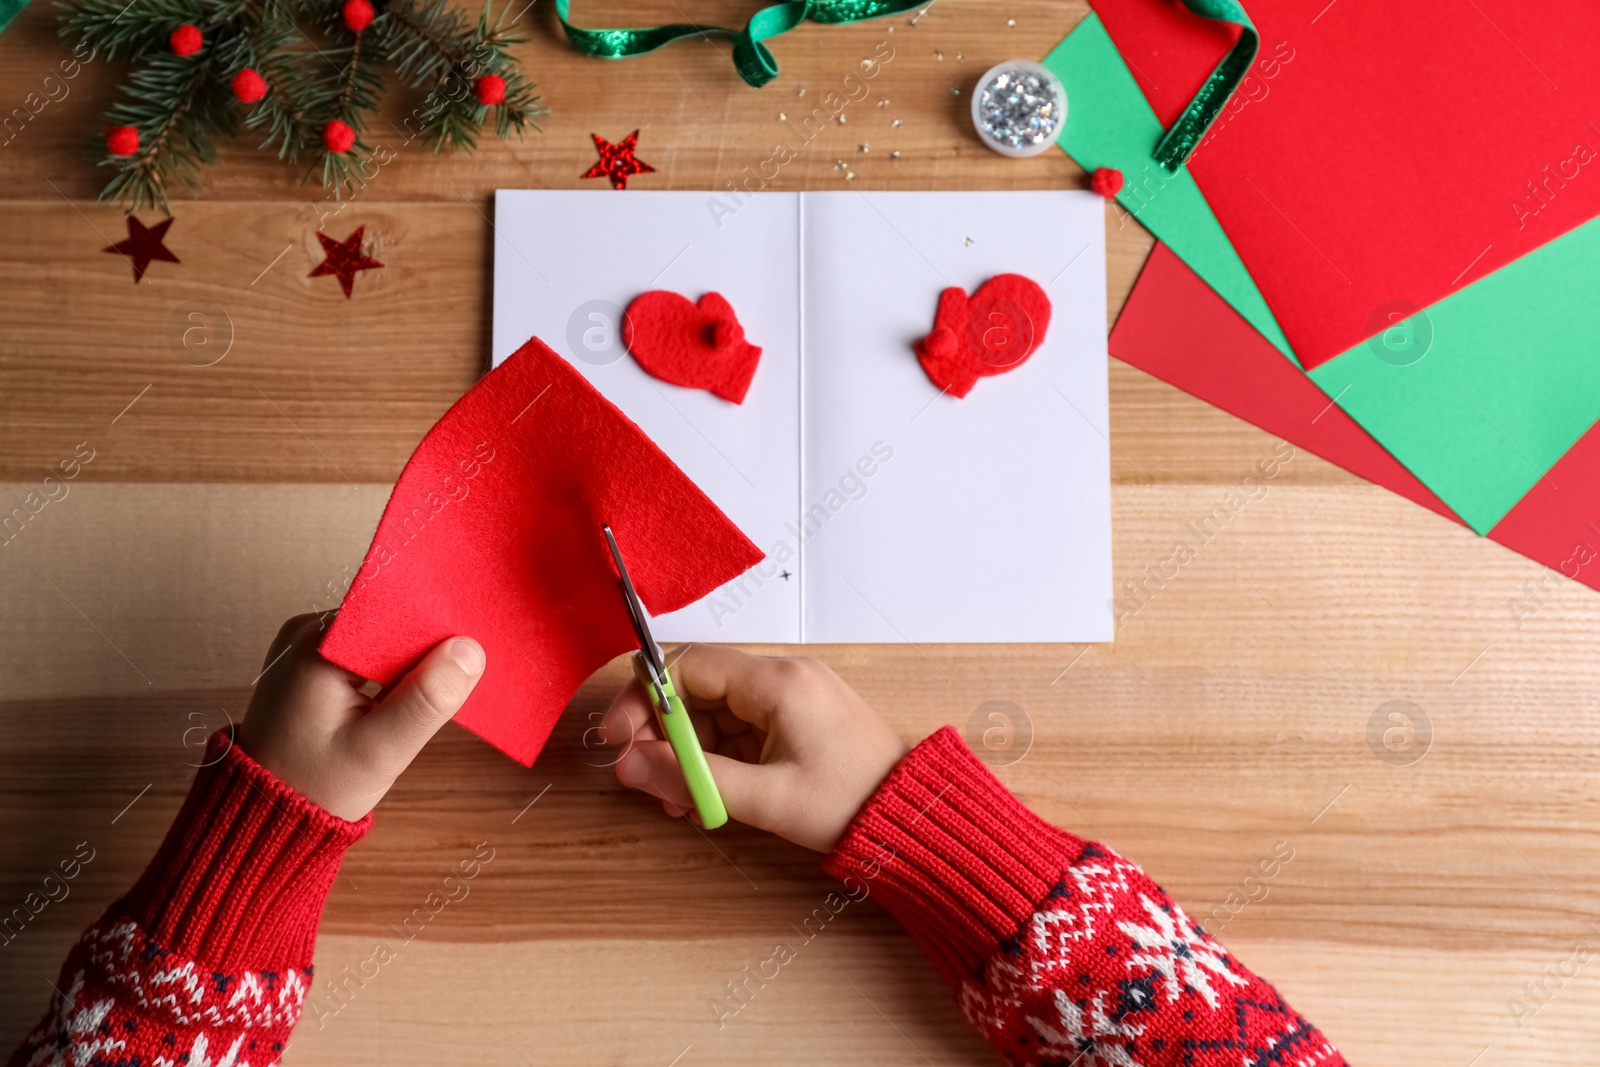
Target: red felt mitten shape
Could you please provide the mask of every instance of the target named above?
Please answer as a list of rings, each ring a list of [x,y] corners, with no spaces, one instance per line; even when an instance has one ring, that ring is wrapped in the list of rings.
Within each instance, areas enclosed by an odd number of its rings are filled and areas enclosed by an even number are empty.
[[[951,287],[941,292],[933,330],[913,346],[922,366],[933,383],[956,397],[965,397],[980,377],[998,375],[1021,365],[1042,344],[1051,316],[1051,302],[1041,287],[1025,276],[1007,273],[991,277],[970,298],[961,288]]]
[[[682,387],[703,389],[738,405],[744,400],[758,364],[762,348],[748,343],[731,305],[717,292],[706,292],[696,305],[678,293],[656,290],[635,297],[624,316],[623,342],[643,369],[656,378]]]
[[[600,525],[611,524],[641,599],[654,615],[682,608],[756,564],[763,555],[645,434],[548,346],[533,338],[459,400],[426,435],[401,474],[360,571],[321,649],[326,658],[362,676],[391,685],[437,642],[454,635],[471,635],[487,650],[486,672],[455,720],[527,766],[535,760],[565,704],[585,679],[620,652],[637,646]]]

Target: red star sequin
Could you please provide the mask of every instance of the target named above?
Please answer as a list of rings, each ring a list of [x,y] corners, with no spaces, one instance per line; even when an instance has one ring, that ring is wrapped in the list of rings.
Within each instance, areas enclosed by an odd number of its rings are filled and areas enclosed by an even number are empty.
[[[152,227],[145,227],[135,216],[129,215],[127,219],[128,238],[102,250],[108,253],[120,254],[129,258],[133,266],[135,285],[141,280],[150,263],[156,260],[179,264],[179,259],[164,246],[163,239],[173,220],[170,216]]]
[[[656,168],[637,159],[635,155],[636,143],[639,131],[635,130],[618,143],[612,144],[598,134],[591,134],[600,160],[583,174],[582,178],[608,177],[614,189],[624,190],[631,175],[655,172]]]
[[[354,277],[357,272],[377,268],[383,268],[384,264],[364,254],[361,247],[364,229],[364,224],[342,241],[337,241],[320,232],[317,236],[327,257],[311,271],[308,277],[314,277],[331,275],[337,276],[347,299],[352,295]]]

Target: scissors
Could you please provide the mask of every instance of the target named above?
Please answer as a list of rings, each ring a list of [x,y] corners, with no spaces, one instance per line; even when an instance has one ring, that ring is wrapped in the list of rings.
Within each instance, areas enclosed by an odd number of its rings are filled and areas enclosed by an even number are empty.
[[[640,648],[632,657],[634,673],[643,685],[657,716],[657,720],[677,759],[704,829],[714,829],[727,823],[728,815],[685,705],[677,693],[668,672],[661,650],[652,637],[645,612],[622,558],[616,539],[609,525],[603,524],[602,528],[618,571],[621,587]]]

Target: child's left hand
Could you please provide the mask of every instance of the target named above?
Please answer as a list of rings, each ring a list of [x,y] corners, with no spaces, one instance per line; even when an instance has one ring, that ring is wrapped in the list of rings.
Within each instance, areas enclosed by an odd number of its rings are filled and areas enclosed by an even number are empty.
[[[262,675],[235,740],[245,752],[287,785],[335,816],[352,821],[360,820],[377,804],[430,738],[460,709],[482,674],[486,661],[482,646],[467,636],[447,639],[434,648],[379,703],[361,693],[365,680],[325,660],[318,652],[324,615],[300,615],[284,623],[267,654]]]

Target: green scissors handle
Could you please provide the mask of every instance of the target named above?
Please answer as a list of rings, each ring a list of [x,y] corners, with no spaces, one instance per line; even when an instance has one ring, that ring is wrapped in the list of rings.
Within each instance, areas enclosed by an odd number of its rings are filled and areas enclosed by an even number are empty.
[[[678,761],[690,794],[705,829],[714,829],[728,822],[728,815],[686,707],[676,691],[670,676],[664,669],[661,674],[662,682],[659,687],[651,680],[649,668],[642,653],[635,653],[633,659],[635,672],[643,684],[656,711],[658,721]]]

